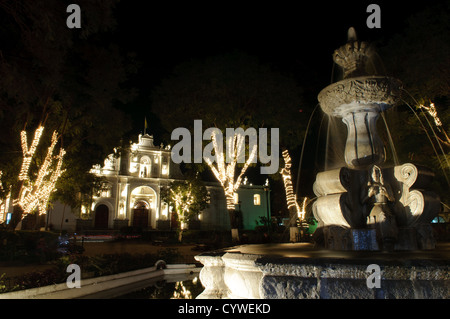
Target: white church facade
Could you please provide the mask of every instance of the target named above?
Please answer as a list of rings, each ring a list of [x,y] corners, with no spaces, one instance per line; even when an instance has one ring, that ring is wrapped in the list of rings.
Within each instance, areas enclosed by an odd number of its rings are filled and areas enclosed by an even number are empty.
[[[95,229],[99,230],[118,229],[127,226],[139,227],[143,229],[168,230],[174,225],[171,209],[165,202],[161,200],[160,192],[163,187],[169,187],[172,181],[184,179],[179,166],[171,161],[171,152],[169,146],[154,146],[153,136],[146,134],[140,135],[137,143],[130,142],[129,147],[108,156],[103,165],[95,165],[90,172],[104,179],[104,184],[98,195],[93,197],[91,207],[82,207],[79,220],[77,222],[77,231]],[[235,194],[236,210],[241,211],[242,218],[241,223],[243,229],[254,229],[257,220],[263,216],[270,217],[270,192],[267,186],[242,185]],[[210,195],[209,207],[200,213],[195,221],[192,221],[188,227],[192,229],[211,230],[230,230],[230,223],[223,190],[218,183],[204,183]]]

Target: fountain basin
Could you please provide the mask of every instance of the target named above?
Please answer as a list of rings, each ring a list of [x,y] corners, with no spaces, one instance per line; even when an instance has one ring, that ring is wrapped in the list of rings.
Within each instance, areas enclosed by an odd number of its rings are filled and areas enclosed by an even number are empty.
[[[362,112],[378,112],[383,111],[397,104],[401,101],[402,87],[402,82],[395,78],[384,76],[362,76],[360,77],[348,78],[332,84],[326,87],[319,93],[318,98],[322,109],[327,115],[338,117],[342,117],[349,113]]]
[[[344,154],[345,154],[345,161],[350,168],[359,169],[365,169],[374,164],[378,165],[384,163],[385,159],[385,151],[383,143],[378,134],[376,128],[376,124],[380,113],[397,104],[401,100],[402,84],[398,79],[384,76],[359,76],[361,77],[350,78],[339,81],[328,86],[319,93],[318,97],[322,110],[329,116],[340,118],[346,124],[348,132]]]
[[[294,299],[408,299],[427,298],[438,299],[450,297],[450,275],[449,271],[450,251],[450,244],[440,245],[435,251],[400,252],[390,253],[355,251],[336,251],[315,249],[312,244],[302,243],[284,244],[244,245],[195,256],[196,260],[200,261],[204,266],[200,274],[200,278],[206,290],[198,296],[199,300],[203,298]],[[366,271],[370,264],[380,265],[381,273],[380,288],[369,288],[367,284],[370,273]],[[214,271],[209,270],[215,267]]]

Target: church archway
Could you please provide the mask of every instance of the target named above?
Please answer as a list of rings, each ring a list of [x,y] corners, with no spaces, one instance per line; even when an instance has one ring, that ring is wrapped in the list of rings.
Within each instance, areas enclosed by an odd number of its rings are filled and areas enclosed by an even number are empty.
[[[149,224],[149,204],[144,201],[141,200],[136,202],[134,207],[133,208],[133,223],[132,221],[133,226],[144,228],[147,228]]]
[[[131,193],[132,213],[131,220],[132,220],[131,224],[134,226],[139,227],[144,229],[152,226],[152,215],[154,218],[156,208],[156,204],[157,194],[151,187],[147,186],[139,186],[134,189]]]

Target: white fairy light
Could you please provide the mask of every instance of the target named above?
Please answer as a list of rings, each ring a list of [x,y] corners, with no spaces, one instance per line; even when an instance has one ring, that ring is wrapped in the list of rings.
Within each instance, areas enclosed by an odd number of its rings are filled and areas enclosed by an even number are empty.
[[[441,127],[442,125],[442,123],[438,116],[437,111],[435,107],[434,103],[430,103],[430,105],[431,106],[427,107],[423,105],[420,105],[419,108],[422,108],[426,110],[433,118],[435,122],[436,126]]]
[[[282,155],[285,163],[285,167],[279,172],[282,176],[284,184],[288,209],[292,207],[297,207],[296,195],[294,193],[291,176],[291,172],[290,169],[292,165],[291,164],[291,158],[287,150],[286,150],[282,152]]]
[[[212,171],[216,178],[221,184],[224,190],[226,199],[227,207],[228,210],[235,210],[234,194],[241,184],[242,177],[254,159],[257,153],[257,147],[255,144],[249,156],[236,180],[235,179],[235,172],[238,156],[242,151],[245,145],[245,136],[242,134],[235,134],[232,140],[229,150],[231,152],[230,157],[231,158],[230,163],[225,163],[225,157],[221,147],[220,149],[216,138],[216,132],[212,131],[211,137],[216,157],[217,166],[216,167],[208,157],[203,158]]]
[[[298,204],[297,202],[297,207],[298,217],[300,220],[304,220],[306,212],[306,206],[308,198],[306,197],[304,197],[301,209]]]
[[[7,200],[4,200],[0,198],[0,222],[4,220],[5,218],[6,209],[7,203],[6,205]],[[0,170],[0,191],[3,191],[3,187],[1,179],[3,173]]]
[[[53,132],[51,144],[48,148],[46,156],[43,162],[40,166],[36,179],[30,182],[28,175],[30,164],[40,140],[44,128],[41,125],[36,131],[29,150],[27,144],[26,132],[22,130],[21,136],[23,155],[23,159],[21,171],[18,179],[23,181],[28,180],[28,182],[23,184],[21,188],[18,196],[13,202],[14,205],[19,205],[23,210],[23,217],[28,214],[33,212],[37,208],[40,214],[44,213],[47,207],[50,195],[55,191],[56,182],[63,172],[62,168],[63,158],[65,154],[65,150],[61,148],[57,156],[53,156],[54,149],[58,140],[58,135],[56,131]],[[56,165],[52,168],[54,159],[58,159]]]
[[[43,132],[44,128],[43,126],[39,126],[36,130],[31,144],[28,150],[27,134],[25,130],[21,131],[21,144],[23,156],[22,166],[18,177],[20,181],[27,180],[28,178],[28,173],[32,158],[38,145]]]
[[[174,192],[173,189],[170,189],[171,195],[172,200],[175,202],[175,207],[177,212],[179,212],[179,217],[181,224],[181,229],[183,229],[184,223],[184,222],[186,215],[189,211],[190,206],[193,204],[194,200],[195,199],[193,194],[192,193],[192,186],[190,183],[188,189],[186,193],[180,192]]]
[[[285,167],[279,172],[282,176],[285,188],[287,205],[288,209],[295,208],[297,215],[300,220],[303,220],[305,216],[305,212],[307,200],[307,197],[304,197],[302,207],[299,207],[296,194],[294,192],[291,175],[291,158],[288,151],[286,150],[282,152],[282,154],[285,163]]]

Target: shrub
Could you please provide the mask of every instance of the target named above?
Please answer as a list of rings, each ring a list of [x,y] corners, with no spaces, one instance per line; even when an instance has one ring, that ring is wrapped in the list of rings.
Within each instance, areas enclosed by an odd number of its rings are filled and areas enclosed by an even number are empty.
[[[70,255],[61,257],[53,262],[54,268],[39,272],[32,272],[11,278],[7,286],[4,275],[0,276],[0,293],[11,291],[40,287],[65,282],[69,274],[66,271],[68,264],[77,264],[81,269],[82,273],[81,277],[85,279],[90,277],[105,276],[154,266],[157,260],[163,260],[167,263],[172,263],[177,261],[180,257],[178,249],[172,248],[159,250],[157,254],[131,254],[127,253],[115,254],[106,254],[97,256]]]
[[[0,230],[0,259],[11,261],[36,262],[43,262],[53,260],[59,257],[57,250],[58,234],[50,232],[34,231],[18,231]]]

